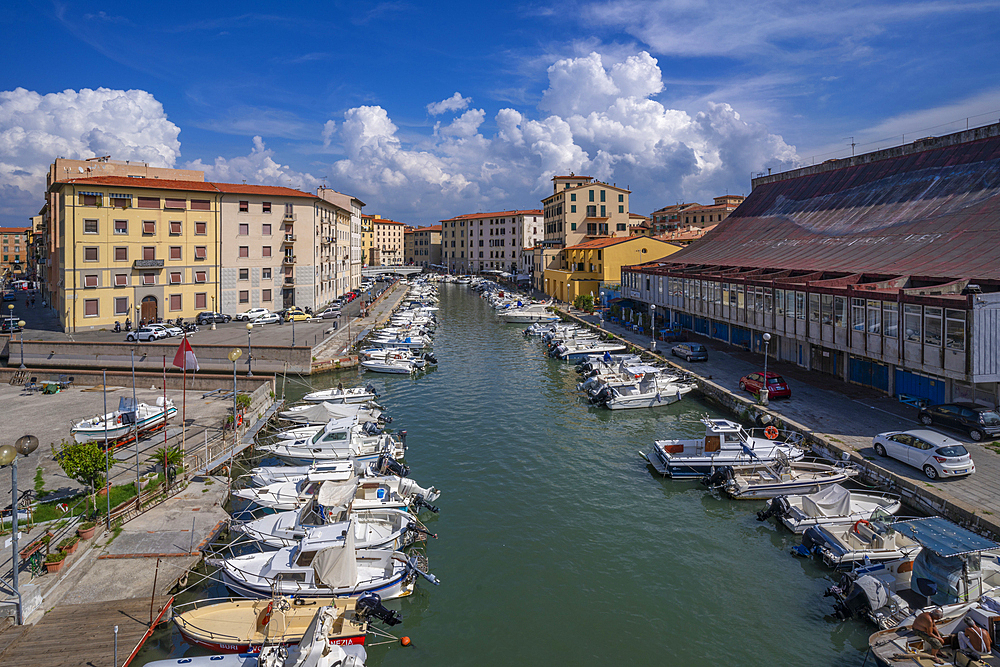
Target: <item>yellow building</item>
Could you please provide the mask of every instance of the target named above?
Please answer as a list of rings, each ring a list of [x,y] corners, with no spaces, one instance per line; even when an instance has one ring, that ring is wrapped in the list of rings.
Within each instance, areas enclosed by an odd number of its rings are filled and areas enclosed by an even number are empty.
[[[603,283],[620,283],[622,267],[653,261],[679,251],[680,247],[659,239],[642,236],[620,238],[601,238],[593,239],[562,249],[567,265],[562,269],[545,269],[543,292],[559,300],[572,304],[577,296],[593,294],[596,298]]]
[[[51,259],[57,263],[61,284],[51,286],[55,309],[66,332],[111,327],[115,320],[163,318],[194,318],[199,311],[216,309],[221,304],[219,275],[220,257],[220,192],[213,184],[204,182],[115,176],[102,176],[53,182],[49,188],[57,210],[53,216],[58,254]]]
[[[360,233],[362,262],[363,266],[373,266],[379,263],[378,252],[375,246],[374,233],[374,219],[381,217],[376,215],[361,215],[361,235]]]

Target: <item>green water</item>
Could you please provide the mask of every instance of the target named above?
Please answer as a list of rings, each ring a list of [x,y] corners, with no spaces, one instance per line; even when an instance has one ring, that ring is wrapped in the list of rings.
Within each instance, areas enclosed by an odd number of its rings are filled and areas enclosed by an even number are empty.
[[[499,324],[488,304],[465,286],[443,285],[434,351],[441,366],[417,378],[367,375],[377,386],[395,427],[409,430],[407,460],[416,482],[441,488],[440,513],[426,521],[441,538],[428,544],[431,570],[443,582],[437,588],[421,580],[415,596],[388,604],[405,617],[393,633],[411,637],[412,646],[370,646],[368,666],[522,665],[587,664],[608,659],[624,665],[863,665],[869,627],[857,622],[842,623],[825,618],[831,606],[822,596],[830,574],[818,564],[793,558],[787,551],[798,541],[772,523],[758,523],[753,514],[763,503],[714,498],[696,483],[668,481],[650,472],[637,453],[655,438],[698,437],[705,431],[698,418],[714,409],[689,397],[669,407],[613,413],[589,408],[576,397],[574,368],[546,358],[541,342],[521,336],[521,327]],[[198,655],[170,628],[158,631],[137,664],[166,656]],[[359,376],[355,372],[309,378],[311,386],[324,388]],[[310,389],[304,383],[288,381],[287,398],[296,399]],[[205,595],[222,595],[217,586]]]

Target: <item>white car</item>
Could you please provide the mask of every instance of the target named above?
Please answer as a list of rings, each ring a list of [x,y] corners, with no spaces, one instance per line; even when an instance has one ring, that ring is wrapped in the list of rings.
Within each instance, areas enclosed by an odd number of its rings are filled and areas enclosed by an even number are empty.
[[[138,341],[143,342],[153,341],[168,337],[165,331],[149,327],[142,327],[137,330],[128,333],[125,341],[132,342]]]
[[[235,318],[238,321],[244,320],[249,321],[254,320],[257,318],[270,312],[267,308],[257,307],[236,315]]]
[[[147,327],[153,329],[157,329],[163,331],[166,337],[184,336],[184,331],[179,327],[173,325],[163,324],[148,324]]]
[[[975,466],[970,454],[962,443],[939,433],[928,430],[913,430],[909,431],[893,431],[880,434],[873,438],[873,448],[878,455],[895,458],[923,471],[928,478],[934,480],[939,478],[969,475],[975,472]]]
[[[275,313],[268,312],[251,320],[251,323],[256,326],[257,325],[262,325],[281,322],[281,318]]]

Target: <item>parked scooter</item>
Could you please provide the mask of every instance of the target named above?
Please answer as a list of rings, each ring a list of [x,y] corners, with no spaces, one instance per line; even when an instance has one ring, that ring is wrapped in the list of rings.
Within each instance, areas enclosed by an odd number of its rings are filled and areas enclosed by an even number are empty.
[[[128,318],[126,318],[125,323],[125,331],[127,332],[132,330],[131,320]]]
[[[114,332],[119,333],[121,332],[122,328],[120,322],[116,320],[114,323]]]

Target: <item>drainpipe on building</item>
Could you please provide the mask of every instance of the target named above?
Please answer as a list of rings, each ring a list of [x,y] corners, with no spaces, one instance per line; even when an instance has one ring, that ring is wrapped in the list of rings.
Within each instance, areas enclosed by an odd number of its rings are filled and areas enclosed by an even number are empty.
[[[72,313],[71,320],[72,332],[76,334],[76,282],[75,241],[75,212],[77,201],[75,186],[71,186],[72,190],[72,225],[65,225],[72,230],[73,243],[68,246],[73,249],[72,273],[74,285],[73,286],[73,303],[69,311]],[[65,294],[65,286],[66,274],[63,275],[64,285],[63,291]],[[64,258],[66,244],[64,238]]]

